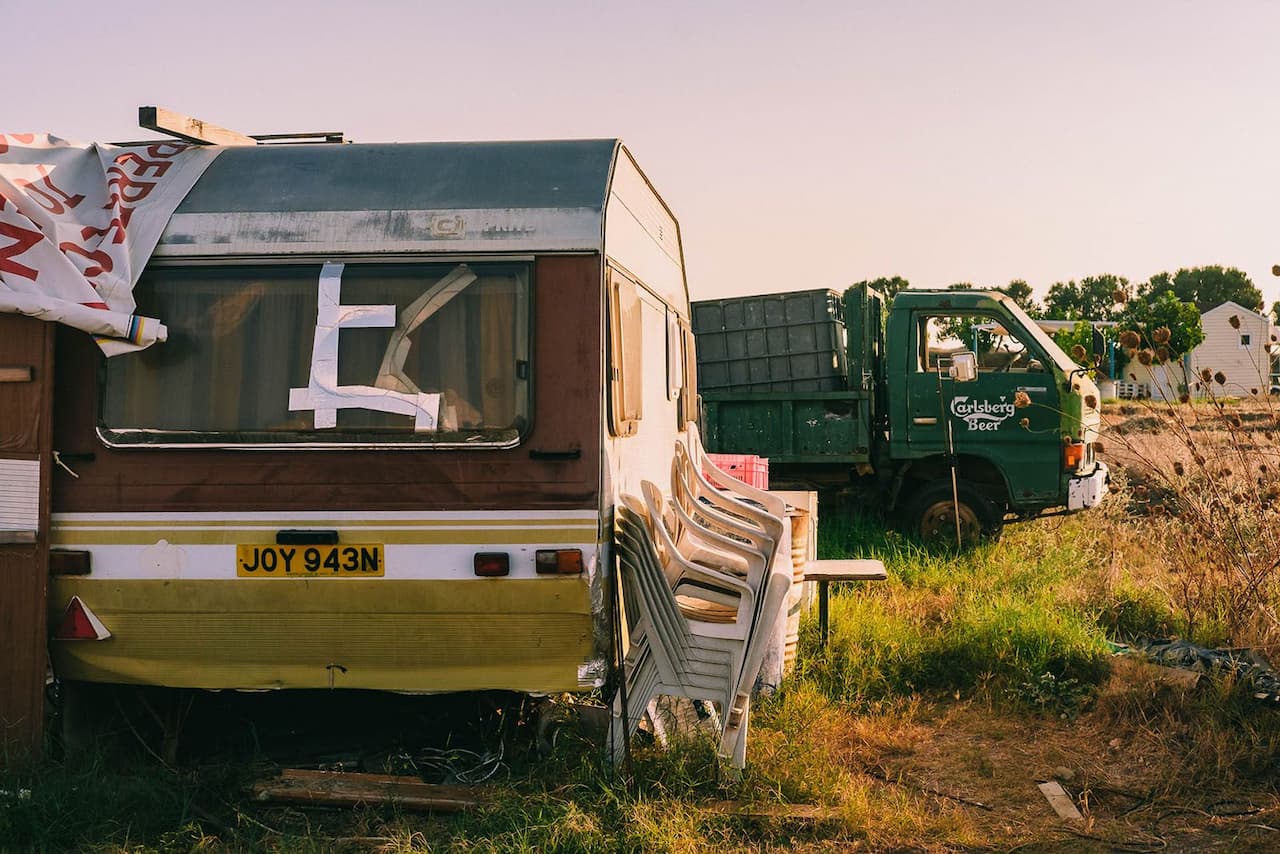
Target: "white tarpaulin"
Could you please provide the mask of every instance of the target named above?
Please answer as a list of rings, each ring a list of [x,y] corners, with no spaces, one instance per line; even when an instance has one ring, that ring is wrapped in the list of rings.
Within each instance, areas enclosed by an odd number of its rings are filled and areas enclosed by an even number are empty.
[[[174,210],[218,153],[218,148],[165,141],[130,147],[73,143],[45,134],[0,134],[0,312],[18,313],[65,324],[94,334],[107,356],[142,348],[167,337],[160,320],[136,316],[133,288]]]

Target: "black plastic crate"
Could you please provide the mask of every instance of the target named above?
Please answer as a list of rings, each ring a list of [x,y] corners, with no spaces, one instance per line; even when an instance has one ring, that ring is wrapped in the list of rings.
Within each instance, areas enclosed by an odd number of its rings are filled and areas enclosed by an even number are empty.
[[[846,354],[840,295],[832,290],[813,290],[693,302],[693,329],[696,336],[699,388],[708,391],[805,391],[838,391],[846,389]]]

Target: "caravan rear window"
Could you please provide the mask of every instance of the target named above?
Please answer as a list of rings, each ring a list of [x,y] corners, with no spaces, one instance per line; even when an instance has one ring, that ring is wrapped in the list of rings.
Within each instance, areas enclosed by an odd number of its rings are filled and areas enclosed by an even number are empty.
[[[158,268],[147,271],[135,290],[140,313],[161,318],[169,328],[168,342],[107,361],[100,430],[107,444],[222,445],[302,444],[309,445],[513,445],[528,425],[530,406],[530,263],[478,263],[364,264]]]

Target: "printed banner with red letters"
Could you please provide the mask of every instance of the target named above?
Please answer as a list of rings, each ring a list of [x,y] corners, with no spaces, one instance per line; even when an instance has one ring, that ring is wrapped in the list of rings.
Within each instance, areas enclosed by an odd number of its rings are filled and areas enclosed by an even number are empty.
[[[65,324],[92,333],[107,356],[138,350],[167,337],[161,320],[136,316],[133,288],[171,215],[220,150],[214,147],[164,141],[135,146],[72,143],[47,134],[0,134],[0,312],[18,313]]]

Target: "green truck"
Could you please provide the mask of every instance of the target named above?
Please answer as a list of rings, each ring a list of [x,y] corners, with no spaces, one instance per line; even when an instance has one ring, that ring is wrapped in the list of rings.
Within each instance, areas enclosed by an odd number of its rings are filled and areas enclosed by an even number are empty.
[[[758,455],[769,459],[772,487],[835,490],[893,514],[908,530],[928,539],[975,538],[997,532],[1009,518],[1028,518],[1053,510],[1077,511],[1096,505],[1107,494],[1108,467],[1095,459],[1100,400],[1096,383],[1012,299],[998,292],[905,289],[888,302],[877,291],[857,285],[843,292],[816,290],[693,302],[699,385],[707,450],[713,453]]]

